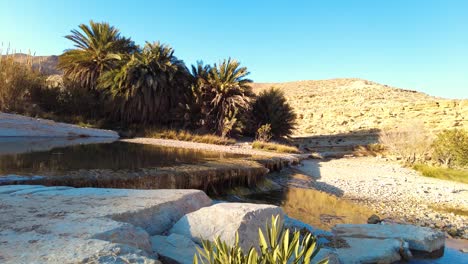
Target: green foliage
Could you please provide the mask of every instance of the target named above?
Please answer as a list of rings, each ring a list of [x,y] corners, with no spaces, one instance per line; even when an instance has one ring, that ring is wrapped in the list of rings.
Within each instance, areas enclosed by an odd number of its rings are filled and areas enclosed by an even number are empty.
[[[459,129],[455,129],[451,130],[446,130],[438,134],[432,145],[434,149],[434,158],[439,162],[444,165],[451,167],[453,166],[464,167],[468,166],[468,131]]]
[[[183,96],[187,91],[190,79],[190,75],[183,61],[177,59],[174,55],[174,50],[168,46],[158,42],[154,43],[147,43],[142,50],[133,54],[122,57],[122,62],[120,66],[106,72],[98,79],[98,87],[111,97],[114,102],[114,113],[117,113],[117,119],[127,124],[132,123],[164,123],[169,121],[173,116],[173,114]]]
[[[263,142],[269,142],[272,137],[271,129],[271,125],[269,124],[264,124],[266,125],[262,125],[257,131],[256,136],[256,140]]]
[[[468,184],[468,170],[446,168],[440,167],[436,167],[428,165],[422,164],[417,164],[413,166],[413,169],[420,172],[423,176],[441,179],[446,180],[454,181]]]
[[[214,63],[214,66],[204,65],[199,62],[196,66],[192,66],[192,74],[195,79],[193,90],[199,100],[199,106],[202,125],[222,136],[227,136],[234,130],[240,128],[239,117],[241,115],[249,109],[251,100],[253,95],[250,83],[253,82],[245,77],[249,74],[246,67],[240,67],[240,63],[235,60],[228,59],[223,61],[219,65]]]
[[[259,140],[252,142],[252,148],[257,149],[275,152],[282,153],[300,153],[299,149],[293,146],[291,146],[280,144],[267,142],[257,141]]]
[[[101,74],[114,68],[116,64],[116,59],[120,59],[120,54],[132,54],[137,48],[131,39],[121,36],[119,30],[107,23],[97,23],[91,20],[88,25],[83,24],[79,25],[79,30],[72,30],[70,35],[65,36],[75,44],[75,49],[70,49],[64,52],[59,58],[59,68],[63,71],[66,78],[78,83],[83,87],[90,89],[95,89],[97,85],[97,81]]]
[[[278,138],[281,137],[289,136],[292,134],[296,121],[296,116],[291,106],[288,104],[284,94],[281,90],[274,88],[270,88],[270,89],[263,91],[259,94],[252,107],[251,118],[252,126],[255,131],[264,124],[270,124],[272,136]]]
[[[299,230],[290,235],[289,229],[285,229],[283,225],[279,223],[279,216],[272,217],[271,224],[266,226],[267,236],[264,235],[261,229],[259,229],[259,241],[260,253],[258,253],[255,247],[251,247],[246,255],[239,245],[239,237],[237,233],[236,236],[234,246],[229,246],[218,238],[213,242],[207,241],[203,241],[203,249],[198,249],[198,257],[196,254],[192,263],[213,264],[275,264],[280,263],[285,264],[289,263],[302,264],[309,264],[313,258],[317,255],[320,249],[317,245],[316,238],[308,232],[302,239]],[[327,258],[317,263],[323,264],[328,263]]]

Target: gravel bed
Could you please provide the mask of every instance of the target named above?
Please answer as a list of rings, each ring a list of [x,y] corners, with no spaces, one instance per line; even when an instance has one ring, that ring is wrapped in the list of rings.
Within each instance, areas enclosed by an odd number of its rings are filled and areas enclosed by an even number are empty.
[[[425,177],[411,169],[403,167],[397,163],[375,158],[364,157],[366,158],[345,158],[326,161],[322,160],[305,160],[297,169],[301,172],[314,178],[314,188],[364,204],[379,213],[381,217],[392,221],[409,223],[436,228],[446,231],[450,236],[468,239],[468,190],[468,184],[454,182]],[[454,209],[459,211],[454,213]]]

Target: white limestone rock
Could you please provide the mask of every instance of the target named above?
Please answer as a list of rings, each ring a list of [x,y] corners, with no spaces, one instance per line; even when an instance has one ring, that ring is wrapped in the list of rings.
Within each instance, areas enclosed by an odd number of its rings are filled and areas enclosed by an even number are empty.
[[[400,250],[404,247],[404,243],[400,240],[396,239],[380,239],[358,238],[351,238],[347,237],[344,238],[350,247],[345,247],[336,249],[336,252],[341,263],[352,264],[371,263],[388,264],[396,262],[401,260]]]
[[[284,220],[284,213],[280,207],[262,204],[238,203],[220,203],[208,207],[202,208],[194,212],[188,214],[183,217],[171,228],[170,233],[176,233],[190,238],[199,244],[203,240],[213,240],[217,237],[231,245],[235,242],[235,233],[238,232],[240,238],[239,243],[244,250],[248,250],[252,246],[258,245],[258,229],[261,227],[265,234],[265,225],[271,222],[271,217],[277,215]]]
[[[0,186],[0,263],[113,263],[118,262],[157,263],[156,256],[152,251],[150,236],[160,234],[168,229],[184,215],[205,206],[211,205],[211,201],[202,191],[194,190],[139,190],[115,189],[53,187],[22,185]]]
[[[151,241],[154,252],[157,252],[161,259],[165,262],[176,262],[182,264],[192,264],[194,256],[197,252],[197,246],[191,239],[181,235],[177,234],[171,234],[168,236],[152,236]]]
[[[115,138],[119,138],[118,133],[114,131],[80,127],[80,126],[56,122],[49,120],[37,118],[33,118],[20,115],[1,113],[0,111],[0,137],[66,137],[70,138],[85,137],[96,137]]]
[[[444,233],[430,228],[411,225],[395,224],[376,225],[370,224],[340,224],[335,226],[332,230],[334,234],[340,237],[368,238],[383,239],[389,238],[400,239],[407,242],[410,250],[429,253],[441,251],[442,254],[445,243],[445,237]]]

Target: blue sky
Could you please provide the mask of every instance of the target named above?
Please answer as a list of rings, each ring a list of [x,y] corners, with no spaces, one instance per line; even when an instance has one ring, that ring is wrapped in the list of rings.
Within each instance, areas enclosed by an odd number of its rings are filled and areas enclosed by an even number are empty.
[[[72,45],[62,37],[81,23],[87,23],[90,19],[109,22],[138,43],[160,40],[174,47],[177,56],[190,65],[201,59],[206,63],[212,63],[228,57],[236,58],[250,70],[252,80],[259,82],[275,82],[346,77],[363,78],[394,86],[422,91],[432,95],[454,98],[468,98],[468,1],[438,0],[357,0],[261,1],[202,1],[169,1],[51,0],[47,1],[5,0],[0,3],[0,40],[5,47],[9,42],[17,51],[29,49],[39,55],[59,54]]]

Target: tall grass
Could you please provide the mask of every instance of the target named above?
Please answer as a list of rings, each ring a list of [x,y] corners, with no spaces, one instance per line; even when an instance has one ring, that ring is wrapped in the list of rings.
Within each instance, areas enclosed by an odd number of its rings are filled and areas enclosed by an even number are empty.
[[[293,146],[283,145],[284,144],[271,143],[259,141],[254,141],[252,144],[252,148],[257,149],[263,150],[276,152],[283,153],[300,153],[299,149]]]
[[[203,135],[191,133],[191,132],[184,130],[160,129],[148,128],[143,132],[143,136],[153,138],[170,139],[174,140],[187,141],[201,143],[213,144],[220,145],[230,145],[236,142],[234,139],[226,138],[221,137],[210,134],[203,134]]]
[[[26,55],[26,59],[25,63],[20,63],[16,62],[12,54],[10,54],[10,50],[8,47],[5,54],[3,54],[2,46],[0,49],[0,111],[24,113],[34,111],[34,97],[37,93],[45,84],[45,78],[37,71],[32,68],[32,55]]]
[[[417,164],[413,166],[413,169],[420,172],[423,176],[441,179],[446,180],[454,181],[468,184],[468,170],[460,170],[448,168],[440,167],[436,167],[428,165],[421,164]]]

